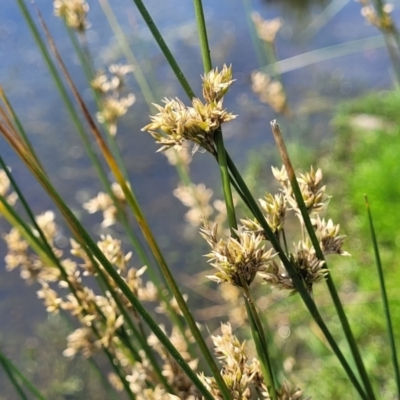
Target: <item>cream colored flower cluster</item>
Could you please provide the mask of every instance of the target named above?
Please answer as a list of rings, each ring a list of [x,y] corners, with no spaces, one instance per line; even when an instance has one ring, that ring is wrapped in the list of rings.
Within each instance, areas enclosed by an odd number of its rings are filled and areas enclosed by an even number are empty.
[[[136,99],[135,95],[133,93],[129,93],[125,96],[121,95],[125,87],[126,75],[133,71],[133,67],[129,65],[122,65],[114,64],[109,67],[110,77],[103,71],[100,71],[92,81],[91,86],[100,95],[100,110],[97,114],[97,118],[100,123],[106,124],[111,135],[115,136],[117,132],[117,123],[119,118],[126,114],[129,108],[135,103]]]
[[[226,282],[244,288],[252,283],[257,274],[266,282],[277,288],[295,291],[294,285],[282,263],[277,261],[276,254],[271,248],[267,250],[265,242],[267,238],[261,224],[255,219],[246,218],[241,220],[241,225],[234,235],[225,240],[217,239],[216,224],[211,229],[206,221],[200,232],[213,250],[206,256],[217,272],[207,277],[218,283]],[[275,178],[281,186],[280,192],[275,195],[267,193],[264,199],[259,200],[264,217],[266,221],[277,238],[298,275],[310,292],[314,283],[320,282],[328,273],[325,267],[325,261],[318,258],[305,229],[303,220],[290,183],[285,168],[279,169],[273,167],[272,171]],[[311,166],[310,172],[300,174],[297,179],[300,190],[321,248],[324,255],[337,254],[344,256],[350,255],[342,249],[345,236],[339,234],[340,227],[329,220],[322,219],[319,214],[325,210],[329,200],[325,192],[326,188],[322,183],[322,172],[319,168],[315,171]],[[285,229],[287,220],[287,215],[290,211],[294,212],[300,224],[298,231],[302,236],[300,241],[289,250]]]
[[[224,66],[220,72],[216,69],[211,71],[203,77],[203,91],[204,103],[198,98],[193,98],[191,107],[186,106],[180,99],[170,99],[166,98],[163,100],[164,106],[154,104],[159,113],[150,117],[151,123],[141,129],[150,133],[162,147],[157,151],[163,151],[173,147],[180,149],[185,141],[189,141],[209,152],[215,155],[214,140],[214,133],[222,124],[230,121],[237,117],[223,109],[223,99],[233,81],[231,67]]]
[[[250,360],[246,350],[245,342],[240,342],[232,332],[231,324],[227,323],[221,325],[222,336],[212,336],[215,354],[222,366],[221,373],[224,380],[234,400],[250,400],[256,392],[258,400],[269,400],[270,398],[268,391],[263,379],[259,361],[254,358]],[[302,394],[304,392],[298,388],[294,388],[285,382],[277,391],[277,396],[278,400],[305,400]],[[215,400],[224,400],[213,377],[208,377],[203,374],[199,375],[207,388],[213,396]]]
[[[381,10],[377,11],[376,7],[373,6],[369,0],[356,0],[362,5],[361,14],[369,24],[373,25],[379,29],[384,32],[393,33],[395,32],[395,26],[391,14],[394,8],[393,4],[389,3],[384,4],[382,1],[382,6]]]
[[[85,31],[89,26],[87,19],[87,14],[89,10],[89,4],[84,0],[55,0],[53,4],[54,8],[54,14],[59,17],[65,20],[67,26],[80,32]]]

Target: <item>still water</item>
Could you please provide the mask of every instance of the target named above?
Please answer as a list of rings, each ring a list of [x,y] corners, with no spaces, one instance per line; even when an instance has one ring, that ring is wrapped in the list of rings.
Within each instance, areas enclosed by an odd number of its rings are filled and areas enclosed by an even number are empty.
[[[330,135],[328,123],[337,102],[370,90],[389,88],[392,82],[389,58],[379,39],[372,39],[373,46],[368,47],[368,42],[361,41],[342,49],[341,44],[377,36],[379,32],[366,24],[360,14],[360,4],[348,0],[318,1],[268,1],[254,0],[250,6],[265,18],[283,17],[284,25],[277,38],[277,55],[282,62],[283,80],[296,121],[288,126],[291,136],[315,146]],[[4,0],[0,7],[0,82],[30,135],[32,142],[57,188],[72,207],[98,233],[99,218],[86,216],[81,210],[82,201],[94,196],[100,189],[72,125],[16,3]],[[259,67],[249,32],[245,9],[251,0],[205,0],[204,4],[214,65],[232,64],[236,81],[226,99],[226,107],[239,117],[225,128],[226,145],[239,166],[245,165],[247,152],[268,145],[271,141],[268,128],[270,119],[280,118],[260,103],[250,89],[250,73]],[[138,99],[119,127],[118,138],[136,193],[153,230],[175,271],[194,263],[201,269],[205,260],[199,255],[195,261],[183,251],[188,245],[184,238],[185,223],[182,215],[187,211],[172,194],[177,182],[176,173],[163,156],[155,153],[157,148],[150,137],[139,130],[148,123],[149,111],[132,78],[129,82]],[[179,0],[147,0],[146,5],[196,93],[200,91],[202,65],[197,39],[192,2]],[[113,0],[113,9],[152,87],[156,100],[166,96],[185,98],[174,77],[131,1]],[[0,270],[0,337],[7,343],[14,342],[16,348],[24,345],[24,337],[31,335],[37,322],[45,319],[43,308],[36,296],[37,287],[25,285],[16,272],[6,272],[3,266]],[[105,68],[112,63],[125,61],[99,4],[93,0],[90,4],[88,40],[96,68]],[[63,25],[54,15],[49,0],[36,0],[40,9],[79,88],[94,111],[94,105]],[[0,151],[37,214],[53,207],[51,202],[4,142],[0,139]],[[205,182],[208,187],[217,187],[219,174],[216,164],[205,154],[197,153],[191,166],[193,182]],[[312,51],[330,46],[332,54],[347,53],[341,57],[322,56],[323,62]],[[10,228],[1,220],[0,231],[3,235]],[[0,244],[0,260],[5,256],[5,247]],[[314,56],[320,62],[311,62]]]

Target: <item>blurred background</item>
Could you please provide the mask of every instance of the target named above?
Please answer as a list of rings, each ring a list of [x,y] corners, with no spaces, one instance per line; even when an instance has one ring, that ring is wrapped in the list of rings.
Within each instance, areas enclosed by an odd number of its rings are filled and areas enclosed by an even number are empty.
[[[204,1],[213,65],[232,64],[235,82],[225,100],[225,107],[239,117],[224,128],[225,145],[241,170],[247,171],[251,181],[251,166],[265,164],[263,181],[257,181],[262,193],[270,185],[269,160],[272,142],[268,121],[276,118],[281,121],[285,136],[300,147],[316,153],[333,141],[331,121],[340,103],[373,91],[391,89],[394,80],[389,58],[382,36],[376,28],[367,24],[360,13],[360,4],[351,0],[234,0]],[[82,203],[95,196],[101,188],[52,80],[16,3],[9,1],[1,4],[0,21],[0,83],[23,122],[35,148],[57,189],[96,236],[102,233],[99,216],[87,214],[82,208]],[[152,138],[140,130],[149,122],[149,109],[131,75],[126,84],[136,97],[136,102],[119,123],[117,138],[133,184],[144,212],[172,268],[177,274],[205,270],[205,261],[201,252],[192,249],[192,240],[197,234],[197,229],[189,229],[183,215],[187,210],[172,193],[178,182],[176,171],[163,155],[155,154],[157,147]],[[38,368],[43,370],[37,381],[50,382],[49,375],[59,381],[52,384],[63,388],[53,399],[79,398],[85,393],[84,384],[73,369],[60,360],[57,369],[50,359],[60,357],[66,338],[56,332],[67,330],[60,321],[48,321],[44,308],[36,295],[37,287],[20,279],[18,270],[7,272],[3,266],[0,270],[0,344],[6,347],[8,355],[31,371]],[[147,0],[145,4],[162,33],[195,92],[200,94],[203,71],[192,2],[177,0]],[[186,102],[186,97],[132,2],[128,0],[112,0],[112,8],[150,85],[157,103],[164,97],[178,97]],[[292,114],[292,119],[285,119],[261,102],[251,89],[251,72],[268,66],[261,64],[252,40],[250,13],[256,11],[265,19],[282,18],[283,25],[276,37],[276,56]],[[96,69],[105,69],[112,63],[127,63],[98,1],[91,1],[88,18],[91,26],[87,33],[88,44]],[[40,10],[75,81],[94,113],[96,107],[62,21],[53,15],[52,1],[37,0],[36,5]],[[52,203],[5,142],[0,138],[1,153],[22,188],[36,214],[53,208]],[[214,191],[214,198],[221,198],[218,167],[209,156],[198,152],[194,155],[190,170],[194,183],[203,182]],[[0,399],[15,398],[0,374]],[[63,231],[57,244],[62,248],[68,245],[68,231]],[[10,228],[0,219],[0,234],[4,235]],[[4,258],[7,249],[0,242],[0,259]],[[38,355],[41,346],[48,346],[47,355]],[[397,21],[398,12],[395,8],[393,16]]]

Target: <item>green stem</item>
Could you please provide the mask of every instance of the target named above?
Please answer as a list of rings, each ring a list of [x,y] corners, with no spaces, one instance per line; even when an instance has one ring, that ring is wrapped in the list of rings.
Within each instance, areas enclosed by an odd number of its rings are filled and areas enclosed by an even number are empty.
[[[36,399],[41,400],[47,400],[34,385],[7,357],[3,354],[0,349],[0,362],[16,390],[22,399],[27,399],[27,398],[19,384],[15,378],[16,375],[20,380],[32,394]]]
[[[121,206],[120,202],[116,197],[114,193],[111,189],[107,177],[102,169],[100,174],[104,187],[107,193],[111,198],[117,210],[118,216],[118,220],[123,226],[131,242],[133,247],[144,265],[148,265],[148,273],[151,280],[159,287],[160,278],[153,271],[154,267],[152,264],[139,240],[134,233]],[[75,36],[71,30],[67,26],[67,31],[86,76],[86,78],[90,84],[91,79],[93,78],[90,67],[80,48]],[[96,92],[92,90],[94,97],[99,108],[99,98]],[[92,151],[90,144],[88,151]]]
[[[189,84],[172,54],[165,42],[162,36],[150,15],[147,10],[142,0],[133,0],[136,6],[160,48],[163,53],[176,76],[182,87],[190,98],[195,97],[193,92]]]
[[[152,92],[144,74],[131,49],[129,43],[126,38],[118,22],[108,1],[109,0],[99,0],[100,6],[101,6],[111,28],[124,55],[129,63],[134,66],[133,74],[137,82],[145,100],[149,108],[154,101],[154,99]]]
[[[227,214],[232,237],[238,238],[235,230],[237,230],[237,222],[235,213],[235,209],[231,190],[229,174],[227,164],[226,156],[226,152],[223,141],[222,133],[221,129],[217,129],[214,135],[214,138],[217,149],[218,158],[218,162],[220,169],[223,188],[225,202],[227,209]]]
[[[162,254],[137,201],[132,191],[129,187],[118,165],[99,132],[84,102],[72,80],[50,35],[42,19],[41,20],[42,25],[54,54],[82,111],[92,131],[107,162],[122,190],[128,203],[157,262],[167,283],[177,302],[199,347],[213,374],[219,387],[223,387],[225,383],[220,375],[218,367],[196,323]],[[31,165],[35,170],[36,177],[42,182],[41,171],[37,169],[35,165]],[[14,142],[13,138],[7,135],[7,139],[14,148],[19,146]],[[84,249],[87,242],[85,238],[81,243]],[[53,200],[59,194],[53,190]],[[125,283],[116,271],[114,270],[121,282]],[[21,157],[25,156],[24,151],[18,153]],[[24,158],[29,165],[30,159]],[[79,238],[79,232],[75,231]],[[70,211],[65,205],[66,210]]]
[[[202,0],[193,0],[195,9],[197,28],[199,35],[201,51],[204,71],[205,73],[209,72],[212,68],[211,55],[208,39],[206,26],[203,8]]]
[[[80,304],[82,302],[76,292],[74,286],[70,284],[66,271],[58,258],[54,253],[43,232],[37,222],[29,205],[18,186],[12,175],[8,170],[1,156],[0,157],[0,163],[18,196],[18,197],[43,242],[39,242],[37,237],[33,234],[31,230],[20,217],[18,214],[14,213],[12,208],[8,205],[3,196],[0,196],[0,200],[7,210],[13,217],[14,222],[10,221],[13,225],[18,227],[39,256],[44,251],[50,259],[60,271],[64,279],[68,284],[72,293]],[[147,344],[146,340],[142,340],[141,343],[144,350],[161,382],[166,384],[167,390],[169,387],[159,368],[159,367],[152,354],[152,351]],[[137,336],[140,342],[141,337],[137,331],[125,309],[112,287],[109,290],[113,296],[120,311],[129,327]],[[121,336],[121,339],[131,352],[135,360],[140,359],[140,356],[129,341],[125,342]],[[104,319],[104,315],[98,307],[97,310]],[[95,264],[96,262],[93,258],[91,263]],[[106,278],[102,276],[104,281]]]
[[[272,400],[278,400],[275,385],[273,371],[267,344],[263,327],[253,301],[248,285],[243,281],[244,285],[243,288],[243,292],[245,300],[246,310],[251,324],[253,339],[255,343],[258,355],[259,355],[261,363],[263,376],[270,396]]]
[[[214,134],[214,139],[217,150],[218,158],[217,158],[220,169],[222,183],[225,202],[227,209],[227,214],[232,236],[237,237],[235,230],[237,230],[237,224],[229,176],[226,160],[224,143],[221,126],[219,127]],[[212,68],[211,56],[210,52],[205,21],[202,3],[202,0],[194,0],[195,11],[200,43],[201,50],[204,68],[204,72],[208,73]]]
[[[387,294],[383,270],[377,240],[376,233],[374,227],[372,215],[370,207],[367,196],[365,194],[365,199],[369,223],[371,235],[374,251],[380,286],[382,300],[385,316],[386,321],[393,366],[394,370],[398,396],[400,399],[400,373],[398,361],[395,341],[393,327],[391,319],[391,316]]]
[[[196,374],[185,361],[179,352],[173,345],[139,300],[130,289],[127,284],[104,255],[76,217],[66,204],[62,198],[54,188],[46,176],[20,145],[13,136],[8,135],[6,131],[2,131],[6,139],[29,168],[39,182],[48,193],[60,210],[66,221],[83,249],[88,249],[104,268],[131,304],[137,311],[145,321],[156,336],[196,386],[206,399],[212,400],[212,397]],[[200,337],[203,342],[202,351],[204,347],[209,351],[200,333]],[[186,305],[186,307],[194,324],[194,321]],[[194,335],[196,340],[198,340],[198,335]],[[211,360],[216,365],[211,355]]]
[[[296,201],[299,207],[305,226],[310,238],[318,259],[325,261],[323,268],[328,270],[324,255],[314,229],[306,206],[292,165],[284,142],[282,136],[279,126],[274,119],[271,124],[273,135],[278,149],[286,169]],[[326,282],[332,299],[338,314],[340,321],[358,370],[369,398],[371,400],[375,399],[372,386],[366,370],[356,342],[339,296],[331,276],[328,272],[326,278]]]
[[[15,376],[14,377],[15,370],[11,365],[10,361],[3,355],[1,351],[0,352],[0,363],[8,377],[14,387],[20,398],[24,400],[28,400],[28,398],[24,392],[21,386],[18,382]]]
[[[34,157],[39,165],[41,165],[40,161],[35,152],[30,141],[22,124],[19,118],[15,112],[5,93],[0,86],[0,95],[13,119],[16,126],[21,137],[23,141]]]

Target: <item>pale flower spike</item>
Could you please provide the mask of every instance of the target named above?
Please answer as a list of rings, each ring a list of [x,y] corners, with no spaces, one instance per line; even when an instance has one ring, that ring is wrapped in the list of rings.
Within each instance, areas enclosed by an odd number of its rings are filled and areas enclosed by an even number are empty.
[[[147,131],[155,138],[157,143],[162,145],[158,151],[164,151],[174,146],[178,150],[182,148],[184,142],[191,141],[212,154],[216,154],[214,146],[214,133],[222,124],[230,121],[236,117],[236,116],[226,111],[223,107],[223,98],[233,81],[232,78],[231,67],[224,66],[221,72],[216,69],[211,71],[203,77],[203,94],[206,101],[204,104],[199,98],[192,99],[192,107],[186,106],[181,100],[165,98],[163,100],[164,106],[153,104],[159,112],[157,114],[150,117],[151,123],[144,127],[141,131]]]

